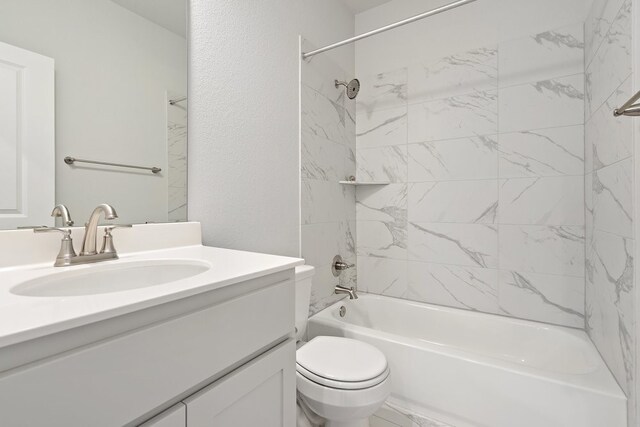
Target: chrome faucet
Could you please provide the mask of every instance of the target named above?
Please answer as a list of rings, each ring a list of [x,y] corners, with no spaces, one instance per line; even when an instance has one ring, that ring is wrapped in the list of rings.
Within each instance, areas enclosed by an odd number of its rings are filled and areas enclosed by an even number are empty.
[[[35,233],[57,231],[63,233],[63,238],[61,242],[61,247],[54,264],[55,267],[66,266],[118,259],[117,253],[113,244],[112,232],[115,228],[128,227],[132,227],[132,225],[112,225],[105,228],[105,233],[102,246],[100,253],[96,252],[97,242],[97,234],[98,222],[101,214],[103,214],[107,220],[114,219],[118,217],[113,207],[107,204],[102,204],[95,208],[85,226],[85,234],[82,249],[79,255],[76,255],[71,236],[71,229],[67,229],[54,227],[41,227],[33,229]],[[63,223],[69,226],[73,225],[67,208],[63,205],[58,205],[53,209],[52,216],[57,217],[62,217]]]
[[[97,246],[97,227],[101,212],[104,213],[105,219],[110,220],[118,218],[118,216],[114,208],[107,204],[99,204],[94,210],[90,216],[89,220],[85,225],[85,233],[80,256],[88,256],[97,254],[96,248]]]
[[[334,290],[335,294],[347,294],[349,295],[349,299],[353,300],[354,299],[358,299],[358,297],[356,291],[354,287],[348,288],[340,285],[336,285]]]
[[[71,218],[69,211],[66,206],[62,204],[57,204],[52,211],[51,216],[55,218],[60,216],[62,219],[62,227],[70,227],[74,225],[74,221]]]

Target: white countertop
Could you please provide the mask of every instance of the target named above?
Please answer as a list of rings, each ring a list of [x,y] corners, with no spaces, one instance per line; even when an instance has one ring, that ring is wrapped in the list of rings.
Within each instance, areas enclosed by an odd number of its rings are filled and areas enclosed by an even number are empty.
[[[52,267],[53,257],[46,263],[0,268],[0,348],[140,310],[259,277],[293,268],[304,263],[302,259],[217,248],[198,245],[121,254],[119,260],[68,267]],[[22,296],[11,293],[10,289],[22,282],[65,271],[76,271],[93,268],[91,266],[164,259],[169,260],[193,260],[208,263],[212,268],[195,276],[169,283],[126,291],[79,296],[47,297]]]

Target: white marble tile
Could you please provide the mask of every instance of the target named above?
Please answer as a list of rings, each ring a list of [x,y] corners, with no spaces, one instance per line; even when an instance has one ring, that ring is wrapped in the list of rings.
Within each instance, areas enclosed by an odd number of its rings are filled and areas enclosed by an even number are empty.
[[[499,213],[498,217],[501,224],[569,225],[584,225],[584,176],[566,176],[562,177],[517,178],[500,180],[499,193]]]
[[[358,221],[374,221],[393,222],[401,224],[407,220],[407,184],[390,184],[383,186],[366,186],[358,187],[356,194],[356,213]]]
[[[587,329],[607,364],[623,389],[628,393],[633,385],[634,371],[634,314],[633,286],[634,264],[633,256],[634,242],[630,239],[595,230],[591,260],[592,279],[587,285]]]
[[[633,120],[624,120],[620,117],[614,117],[612,111],[625,103],[633,92],[630,77],[618,88],[614,92],[609,98],[591,117],[585,125],[585,151],[589,159],[586,169],[588,171],[599,169],[631,156],[633,151]]]
[[[401,259],[406,258],[407,250],[407,225],[406,221],[399,220],[379,221],[362,221],[358,220],[356,233],[358,237],[357,244],[357,255]]]
[[[339,283],[338,278],[334,277],[331,271],[331,264],[330,263],[323,265],[314,265],[315,271],[312,280],[312,286],[310,299],[309,314],[310,316],[318,312],[340,299],[339,296],[334,294],[334,288]],[[309,265],[311,264],[306,260]]]
[[[498,283],[498,270],[463,266],[436,264],[413,261],[408,262],[408,295],[410,299],[419,301],[448,306],[493,313],[498,313],[497,287]]]
[[[593,222],[596,229],[628,237],[633,237],[633,205],[632,194],[633,170],[632,159],[627,159],[593,172]]]
[[[505,87],[535,81],[540,81],[556,77],[584,73],[584,50],[583,23],[577,23],[569,26],[503,42],[499,46],[499,87]]]
[[[456,427],[447,423],[419,414],[414,411],[405,408],[398,405],[395,400],[398,399],[393,398],[394,402],[392,404],[389,399],[384,405],[376,414],[381,414],[378,416],[389,419],[403,427]],[[391,411],[395,413],[395,417],[391,412]],[[399,402],[403,404],[405,402]]]
[[[411,65],[408,70],[408,89],[409,103],[416,103],[428,100],[445,98],[477,91],[495,90],[497,88],[498,58],[496,45],[474,49],[440,58],[423,63]]]
[[[584,178],[585,192],[585,243],[587,252],[587,256],[592,243],[593,229],[594,229],[593,222],[593,177],[592,173],[587,173]]]
[[[362,256],[358,256],[357,260],[358,272],[358,289],[370,293],[402,298],[406,297],[407,289],[407,261],[391,259]]]
[[[335,255],[340,254],[345,258],[349,258],[355,256],[355,232],[354,223],[346,221],[332,222],[301,225],[302,255],[309,265],[318,266],[329,264]]]
[[[595,0],[588,16],[585,22],[585,64],[590,64],[596,52],[600,47],[615,18],[618,14],[625,1],[626,0]]]
[[[615,18],[598,51],[586,70],[586,86],[587,118],[603,104],[608,97],[628,78],[632,70],[631,48],[632,50],[631,33],[631,0],[627,0],[624,4]]]
[[[576,226],[545,226],[523,225],[500,225],[499,230],[500,269],[523,272],[564,275],[568,276],[583,277],[585,264],[584,227]]]
[[[373,75],[363,76],[359,76],[359,80],[361,84],[360,91],[356,99],[357,103],[357,114],[391,108],[405,106],[407,101],[407,68],[398,69]]]
[[[404,105],[403,107],[383,110],[378,110],[370,112],[364,111],[357,114],[356,127],[356,142],[358,149],[386,146],[407,144],[407,109]]]
[[[342,185],[335,181],[327,181],[303,179],[302,182],[301,201],[302,223],[307,224],[327,222],[336,222],[344,220],[355,220],[355,187]]]
[[[445,180],[494,179],[498,177],[498,147],[497,136],[482,136],[415,144],[409,144],[408,149],[408,176],[409,182],[419,182]]]
[[[481,224],[449,224],[417,223],[409,222],[408,231],[408,258],[411,260],[436,263],[475,267],[496,268],[498,260],[498,231],[496,226]]]
[[[302,84],[315,90],[329,99],[344,106],[346,96],[343,87],[335,88],[335,79],[343,81],[349,78],[344,70],[337,64],[331,60],[330,56],[326,55],[317,55],[301,61],[301,80]],[[302,51],[306,52],[319,48],[305,39],[302,42]]]
[[[349,138],[345,125],[346,123],[346,113],[344,107],[337,102],[330,100],[313,89],[303,85],[301,89],[302,106],[301,110],[302,124],[301,128],[303,139],[306,135],[317,136],[337,143],[348,144]]]
[[[312,179],[336,182],[345,179],[351,175],[355,175],[355,167],[349,160],[350,153],[348,148],[341,144],[316,136],[305,134],[302,138],[301,169],[302,178],[307,179]]]
[[[584,278],[578,277],[538,274],[526,272],[506,271],[500,271],[498,294],[500,309],[506,314],[516,317],[580,328],[584,327]]]
[[[409,220],[413,222],[475,223],[486,224],[493,224],[496,220],[498,205],[498,180],[473,180],[471,181],[449,181],[431,182],[410,184],[408,193],[409,207]]]
[[[584,120],[584,74],[578,74],[570,76],[507,87],[499,90],[499,105],[500,129],[502,133],[582,124]]]
[[[409,125],[409,135],[407,140],[411,143],[460,138],[482,135],[493,135],[497,133],[498,119],[498,97],[496,91],[478,91],[472,93],[416,104],[411,104],[408,109]]]
[[[357,180],[362,181],[395,182],[406,182],[407,178],[407,147],[406,146],[396,146],[376,148],[361,149],[357,150]]]
[[[508,133],[499,135],[499,165],[500,177],[505,178],[518,177],[539,176],[580,175],[584,169],[584,130],[582,125]]]

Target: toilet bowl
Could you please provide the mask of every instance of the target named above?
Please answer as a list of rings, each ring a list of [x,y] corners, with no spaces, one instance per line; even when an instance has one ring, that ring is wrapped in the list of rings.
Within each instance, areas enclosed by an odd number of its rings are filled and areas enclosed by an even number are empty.
[[[389,370],[385,355],[372,345],[349,338],[324,336],[319,336],[299,346],[296,355],[296,381],[298,396],[307,411],[326,420],[325,427],[369,427],[369,416],[375,413],[388,397],[390,392],[388,380]],[[310,265],[296,268],[296,321],[297,339],[303,339],[306,330],[312,278],[315,270]]]

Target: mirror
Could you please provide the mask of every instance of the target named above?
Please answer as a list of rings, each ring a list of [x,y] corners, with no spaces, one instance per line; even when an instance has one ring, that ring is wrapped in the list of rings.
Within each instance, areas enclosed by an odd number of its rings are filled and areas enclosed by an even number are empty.
[[[186,221],[187,189],[187,0],[1,0],[0,5],[0,229],[55,224],[50,215],[55,203],[67,205],[76,226],[84,224],[93,209],[100,203],[110,203],[120,216],[115,223],[134,223]]]

